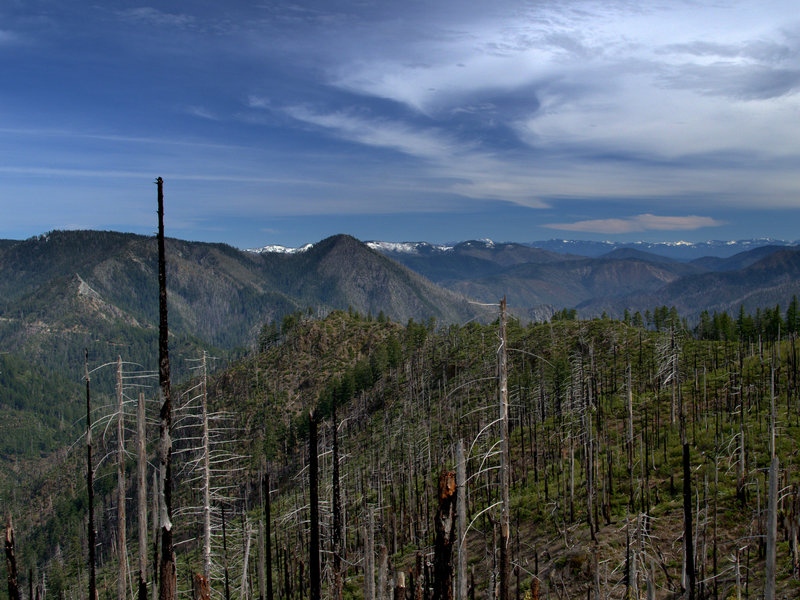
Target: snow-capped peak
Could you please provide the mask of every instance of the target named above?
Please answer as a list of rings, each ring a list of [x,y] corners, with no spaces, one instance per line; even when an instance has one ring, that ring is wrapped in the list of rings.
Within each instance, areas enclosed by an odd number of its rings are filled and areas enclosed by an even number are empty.
[[[305,252],[314,246],[314,244],[309,243],[302,246],[295,248],[278,245],[269,245],[259,248],[246,249],[247,252],[257,253],[294,254]]]
[[[384,253],[420,254],[421,250],[430,250],[442,252],[446,252],[452,250],[454,246],[444,245],[436,245],[425,242],[396,242],[374,241],[369,241],[364,243],[372,249],[379,252]]]

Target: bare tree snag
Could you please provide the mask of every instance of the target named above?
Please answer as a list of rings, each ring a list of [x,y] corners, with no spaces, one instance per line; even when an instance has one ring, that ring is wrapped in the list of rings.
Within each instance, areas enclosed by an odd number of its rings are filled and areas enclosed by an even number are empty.
[[[251,543],[252,531],[249,522],[245,521],[244,523],[245,530],[244,534],[245,538],[245,543],[240,592],[240,600],[246,600],[247,596],[249,561],[249,556]]]
[[[20,600],[20,592],[19,588],[17,566],[15,554],[14,532],[13,531],[11,515],[9,515],[6,529],[5,540],[5,552],[7,571],[8,595],[10,600]]]
[[[125,463],[124,434],[124,408],[122,378],[122,363],[121,356],[118,356],[116,377],[117,409],[117,496],[118,541],[117,545],[118,573],[117,590],[118,600],[125,600],[126,596],[127,568],[126,527],[126,486]]]
[[[364,528],[364,579],[364,600],[375,600],[375,577],[374,554],[374,517],[372,509],[367,507],[368,519],[368,524]]]
[[[770,435],[769,446],[771,458],[769,473],[769,488],[766,533],[766,556],[764,600],[774,600],[775,596],[777,519],[778,474],[779,462],[775,452],[775,420],[774,367],[771,372],[770,407]]]
[[[87,459],[87,481],[88,503],[88,528],[89,572],[89,600],[96,600],[98,596],[96,582],[96,534],[94,526],[94,498],[92,452],[92,430],[91,411],[90,380],[88,366],[88,348],[85,352],[86,409],[87,421],[86,427]]]
[[[145,411],[145,395],[141,391],[138,396],[137,415],[137,497],[138,519],[138,554],[139,566],[138,589],[138,600],[147,600],[147,508],[146,469],[147,465],[146,448]]]
[[[154,469],[152,475],[152,518],[153,560],[152,579],[151,586],[152,590],[151,594],[153,599],[158,598],[158,579],[160,560],[159,555],[160,545],[159,508],[159,495],[160,497],[158,469]]]
[[[380,544],[378,552],[379,559],[378,562],[378,570],[377,587],[376,600],[389,600],[387,596],[388,553],[388,550],[385,544]]]
[[[444,471],[439,475],[438,486],[438,508],[435,519],[435,524],[433,600],[453,600],[452,577],[453,571],[452,556],[453,544],[456,538],[455,534],[456,514],[455,508],[457,491],[456,474],[452,471]]]
[[[321,595],[320,563],[319,513],[318,490],[318,457],[317,422],[315,414],[312,410],[309,414],[310,427],[309,432],[309,462],[310,528],[309,558],[310,600],[319,600]]]
[[[163,179],[159,176],[156,180],[158,195],[158,270],[159,292],[159,379],[161,397],[159,451],[161,484],[160,489],[161,500],[160,505],[161,551],[159,570],[159,600],[175,600],[177,593],[177,575],[173,543],[172,502],[172,467],[171,463],[172,445],[171,437],[172,429],[172,418],[170,370],[168,343],[168,325],[167,302],[163,196]]]
[[[266,576],[265,571],[265,544],[264,525],[263,520],[260,519],[258,523],[258,576],[259,600],[265,600],[266,595],[265,584],[265,580]]]
[[[466,467],[463,440],[460,439],[457,447],[457,463],[456,478],[457,490],[456,494],[457,512],[457,533],[459,541],[458,551],[457,588],[457,596],[458,600],[466,600],[468,587],[467,576],[466,522]]]
[[[686,598],[689,600],[694,600],[695,596],[695,578],[693,540],[692,523],[692,508],[691,475],[689,449],[688,443],[683,443],[683,496],[684,518],[684,562],[687,576],[686,589]]]
[[[210,464],[210,451],[207,394],[207,354],[204,349],[202,357],[201,405],[202,433],[203,470],[202,474],[203,482],[203,574],[207,582],[210,581],[211,573],[211,499]]]
[[[506,299],[504,296],[500,303],[500,329],[501,343],[498,354],[499,358],[499,390],[500,412],[502,444],[501,455],[501,496],[502,504],[501,511],[500,572],[499,600],[509,600],[511,570],[510,549],[510,528],[509,471],[510,465],[508,414],[507,358],[506,311]]]
[[[405,600],[406,596],[406,591],[405,574],[402,570],[396,572],[395,577],[395,583],[393,600]]]
[[[333,569],[334,581],[333,600],[342,600],[343,594],[342,560],[343,556],[342,511],[339,468],[338,422],[336,414],[336,404],[334,400],[332,414],[332,458],[333,530],[332,534],[333,540]]]
[[[266,600],[273,600],[272,563],[271,532],[271,509],[270,486],[270,479],[269,472],[266,472],[264,478],[264,508],[265,538],[266,570]]]

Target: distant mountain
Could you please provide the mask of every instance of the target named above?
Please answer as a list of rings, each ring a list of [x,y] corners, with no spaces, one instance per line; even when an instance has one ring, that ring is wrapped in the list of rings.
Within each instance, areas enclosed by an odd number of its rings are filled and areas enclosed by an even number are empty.
[[[747,312],[754,312],[758,308],[781,306],[786,307],[794,295],[800,296],[800,248],[785,248],[771,253],[741,269],[718,272],[709,272],[685,276],[650,292],[630,294],[620,298],[598,297],[578,305],[579,313],[593,315],[605,310],[611,316],[623,314],[624,309],[644,311],[660,305],[675,306],[680,314],[691,319],[697,317],[703,310],[714,311],[725,311],[735,314],[742,305]],[[738,261],[747,262],[746,257],[739,257]]]
[[[449,288],[483,301],[507,295],[511,306],[535,307],[541,304],[548,304],[557,307],[572,307],[596,297],[617,297],[632,293],[658,289],[666,283],[675,281],[686,275],[698,272],[697,268],[677,262],[658,262],[631,258],[583,258],[585,259],[545,263],[529,263],[516,265],[491,276],[471,278],[448,284]]]
[[[714,240],[702,242],[630,242],[626,243],[606,241],[561,240],[555,239],[531,242],[526,245],[560,253],[567,253],[590,257],[599,257],[619,248],[627,248],[639,250],[684,261],[689,261],[707,256],[728,257],[741,252],[764,246],[792,246],[800,244],[800,240],[791,242],[766,238],[732,241],[724,241]]]
[[[704,309],[712,307],[738,308],[737,302],[745,302],[750,310],[760,306],[785,305],[791,297],[792,281],[783,281],[778,289],[770,278],[754,278],[751,272],[741,272],[770,256],[795,250],[795,246],[765,245],[773,240],[747,240],[736,242],[614,244],[609,242],[581,242],[553,240],[547,245],[555,251],[519,244],[500,244],[484,240],[441,246],[421,242],[397,244],[369,242],[370,246],[447,288],[483,302],[493,302],[504,295],[517,315],[537,320],[546,319],[556,310],[563,308],[578,308],[585,317],[599,316],[603,311],[620,317],[626,308],[645,311],[664,304],[677,306],[687,316],[697,315]],[[735,249],[740,251],[730,256],[707,256],[687,262],[685,258],[695,253],[715,252],[725,254]],[[732,284],[702,275],[727,271],[738,292],[733,291]],[[775,266],[774,279],[784,277],[783,266]],[[580,257],[580,252],[600,255]],[[573,254],[559,254],[567,249]],[[695,284],[701,288],[693,292]]]
[[[252,342],[263,323],[309,307],[322,312],[350,307],[365,314],[381,312],[395,320],[436,318],[449,323],[474,317],[477,311],[462,298],[435,285],[351,237],[339,235],[309,246],[302,252],[246,252],[224,245],[167,239],[168,284],[171,333],[223,348],[231,348]],[[24,241],[0,244],[0,341],[6,349],[34,352],[25,344],[48,333],[69,336],[91,336],[110,329],[126,332],[127,338],[153,335],[158,316],[155,238],[112,232],[86,231],[56,231]]]
[[[419,273],[434,282],[443,284],[464,279],[491,276],[509,267],[522,264],[543,264],[561,262],[570,257],[516,243],[495,243],[488,240],[471,240],[448,246],[432,245],[424,242],[396,244],[381,242],[367,242],[368,246]]]
[[[732,271],[745,268],[776,252],[786,249],[786,246],[776,245],[767,245],[744,251],[729,257],[721,257],[709,256],[693,260],[690,264],[706,268],[712,271]]]

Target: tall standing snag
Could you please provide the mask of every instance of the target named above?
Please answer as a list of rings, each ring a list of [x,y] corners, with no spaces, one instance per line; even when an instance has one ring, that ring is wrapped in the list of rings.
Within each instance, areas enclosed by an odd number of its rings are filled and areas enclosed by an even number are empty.
[[[89,600],[96,600],[98,596],[96,584],[96,534],[94,526],[94,498],[92,452],[91,409],[90,380],[88,366],[88,349],[85,349],[85,359],[86,407],[87,423],[86,427],[87,459],[87,481],[88,503],[88,525],[87,530],[89,558]]]
[[[118,572],[117,591],[119,600],[125,600],[126,596],[127,570],[126,525],[126,487],[125,464],[124,433],[124,399],[122,381],[122,363],[121,356],[118,356],[117,366],[117,466],[118,504],[117,508],[118,518]]]
[[[509,488],[510,478],[509,474],[510,464],[508,414],[507,357],[506,312],[506,297],[500,301],[500,330],[501,342],[499,350],[499,385],[500,419],[502,441],[501,458],[501,498],[502,502],[500,527],[501,531],[500,549],[499,600],[509,600],[510,594],[511,563],[510,556],[510,509]]]
[[[309,439],[309,477],[310,499],[310,541],[309,545],[310,583],[310,600],[319,600],[321,595],[320,566],[319,512],[318,499],[318,453],[317,430],[317,421],[315,413],[311,411],[309,415],[310,424]]]
[[[163,214],[163,179],[159,176],[156,180],[158,192],[158,270],[159,294],[159,381],[162,404],[160,411],[160,427],[159,450],[161,481],[160,523],[161,527],[161,558],[159,568],[159,600],[176,600],[177,577],[173,544],[172,520],[172,472],[171,463],[172,443],[171,439],[172,415],[170,381],[170,365],[169,361],[165,248]]]
[[[138,585],[138,600],[147,600],[147,509],[146,468],[147,464],[146,453],[145,412],[145,400],[144,393],[140,392],[138,397],[137,414],[137,473],[138,539],[139,576]]]

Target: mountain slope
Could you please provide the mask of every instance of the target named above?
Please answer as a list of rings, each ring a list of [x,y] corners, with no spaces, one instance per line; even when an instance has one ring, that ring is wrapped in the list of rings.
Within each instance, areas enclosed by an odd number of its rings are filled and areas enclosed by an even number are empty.
[[[377,242],[367,242],[371,247],[437,283],[489,276],[497,274],[509,267],[521,264],[541,264],[565,261],[570,257],[520,244],[510,243],[496,244],[492,242],[472,240],[449,246],[435,246],[424,243],[402,244],[388,244]]]
[[[749,312],[755,312],[755,308],[773,307],[777,304],[787,306],[793,295],[800,295],[800,249],[791,248],[774,252],[745,268],[733,271],[703,273],[682,278],[646,294],[633,294],[620,299],[596,298],[588,301],[580,306],[581,311],[591,315],[602,309],[613,315],[621,314],[624,309],[644,311],[660,305],[675,306],[680,314],[692,318],[697,317],[703,310],[736,313],[741,305]]]

